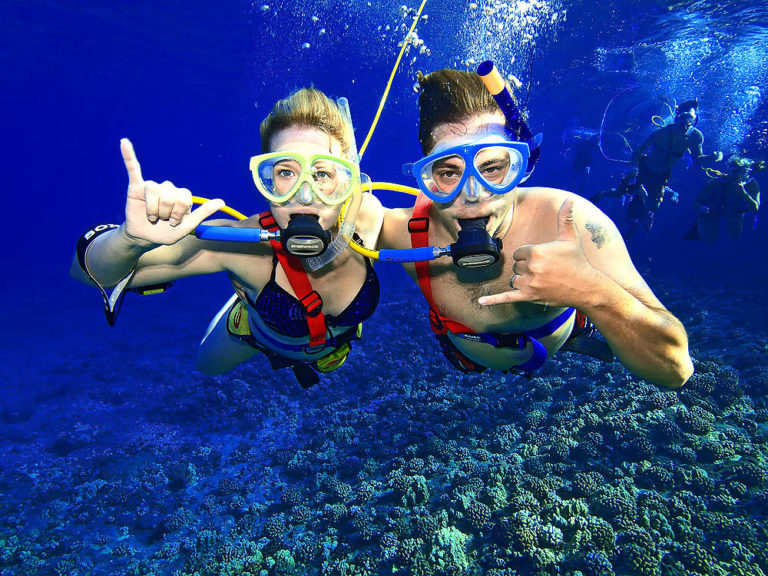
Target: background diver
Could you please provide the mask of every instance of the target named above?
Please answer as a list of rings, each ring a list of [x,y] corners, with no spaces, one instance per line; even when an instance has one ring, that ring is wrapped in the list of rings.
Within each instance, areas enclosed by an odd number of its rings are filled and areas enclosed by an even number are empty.
[[[722,152],[716,151],[709,155],[703,153],[704,135],[695,127],[699,120],[697,99],[681,102],[676,108],[674,122],[656,130],[647,137],[634,152],[632,160],[634,167],[630,172],[637,175],[636,182],[644,188],[645,194],[635,194],[628,210],[628,217],[633,224],[626,237],[632,234],[639,224],[650,230],[654,213],[662,202],[666,188],[673,168],[686,152],[690,153],[693,163],[698,166],[722,160]]]
[[[629,228],[624,228],[623,237],[630,238],[639,224],[649,230],[653,223],[654,212],[647,209],[649,202],[648,194],[644,186],[638,182],[637,175],[633,172],[627,172],[622,177],[619,185],[614,188],[601,191],[589,198],[591,202],[597,204],[602,198],[609,198],[620,199],[622,206],[626,208],[625,216],[629,224]],[[679,199],[679,194],[666,185],[662,194],[672,202],[677,203]]]
[[[727,234],[735,239],[740,237],[748,214],[753,213],[755,217],[760,205],[760,186],[752,175],[753,171],[763,170],[765,166],[764,161],[756,162],[748,158],[733,156],[728,160],[727,172],[713,179],[702,188],[694,201],[699,208],[699,217],[684,238],[688,240],[699,240],[712,245],[717,239],[719,234],[720,220],[724,222]]]

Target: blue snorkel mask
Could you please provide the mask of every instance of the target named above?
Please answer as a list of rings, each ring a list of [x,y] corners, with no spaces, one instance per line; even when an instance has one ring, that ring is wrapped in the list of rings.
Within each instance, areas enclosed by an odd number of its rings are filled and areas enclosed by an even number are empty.
[[[528,127],[506,84],[492,62],[486,60],[478,68],[478,73],[505,116],[505,131],[507,138],[490,136],[476,142],[439,150],[404,168],[413,174],[422,193],[434,202],[450,203],[463,193],[467,198],[478,198],[481,188],[495,194],[507,194],[530,177],[540,155],[541,133],[534,136]],[[459,219],[458,240],[447,248],[433,248],[439,256],[450,253],[455,265],[462,267],[482,267],[491,265],[498,261],[502,245],[501,239],[491,237],[486,229],[488,218]]]
[[[526,178],[530,149],[528,143],[506,141],[498,137],[490,137],[474,143],[448,148],[434,153],[414,163],[411,168],[421,191],[434,202],[447,203],[452,201],[463,192],[470,198],[477,196],[479,186],[495,194],[504,194],[514,189]]]

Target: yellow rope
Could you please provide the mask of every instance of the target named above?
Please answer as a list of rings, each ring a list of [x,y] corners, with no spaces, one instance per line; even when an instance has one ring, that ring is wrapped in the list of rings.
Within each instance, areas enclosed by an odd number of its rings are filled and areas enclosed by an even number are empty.
[[[393,81],[400,62],[407,46],[411,40],[411,36],[420,18],[423,9],[427,0],[423,0],[412,25],[404,41],[401,49],[391,73],[387,85],[380,102],[377,112],[366,137],[359,151],[360,158],[362,157],[367,147],[375,129],[389,93]]]

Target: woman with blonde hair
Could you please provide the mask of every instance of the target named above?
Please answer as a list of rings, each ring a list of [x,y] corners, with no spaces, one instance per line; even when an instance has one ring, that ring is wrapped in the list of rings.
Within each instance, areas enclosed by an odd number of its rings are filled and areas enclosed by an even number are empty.
[[[361,323],[373,313],[379,300],[379,284],[371,263],[354,251],[343,249],[350,240],[372,247],[376,243],[384,215],[380,204],[371,194],[362,194],[357,153],[346,99],[335,102],[314,88],[302,89],[277,102],[261,126],[262,154],[251,157],[250,166],[256,187],[269,203],[269,210],[240,221],[219,220],[201,223],[225,205],[221,199],[210,200],[192,212],[192,193],[169,182],[145,180],[131,142],[123,138],[121,148],[129,180],[126,204],[126,219],[122,225],[100,225],[86,232],[79,241],[71,272],[76,279],[99,286],[104,298],[108,320],[113,324],[124,290],[170,283],[178,278],[227,271],[236,292],[210,325],[197,353],[196,366],[207,374],[222,374],[262,351],[275,369],[291,367],[301,385],[307,388],[318,381],[318,374],[336,369],[346,360],[352,340],[359,339]],[[244,244],[224,241],[254,232],[267,241]],[[107,287],[116,287],[111,296],[106,295]]]

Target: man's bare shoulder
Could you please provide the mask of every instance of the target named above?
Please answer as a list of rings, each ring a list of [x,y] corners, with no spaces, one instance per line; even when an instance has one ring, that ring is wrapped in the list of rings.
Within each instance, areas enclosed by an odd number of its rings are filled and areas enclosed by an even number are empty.
[[[574,193],[561,189],[545,187],[522,188],[518,200],[519,211],[527,216],[536,217],[539,221],[557,223],[560,210],[566,200],[571,200],[573,204],[574,217],[576,225],[582,236],[582,240],[593,242],[598,249],[610,241],[621,239],[620,235],[612,220],[590,201]],[[553,217],[547,219],[548,214]]]
[[[413,212],[413,206],[408,208],[385,208],[385,219],[400,224],[407,226],[407,223],[410,218],[412,218]]]
[[[379,240],[379,248],[400,248],[410,246],[410,236],[408,230],[408,223],[412,216],[414,208],[410,208],[401,208],[385,209],[384,218],[384,222]]]
[[[355,222],[357,232],[363,240],[365,246],[375,246],[382,227],[384,215],[384,209],[377,197],[371,194],[363,194],[362,202]]]
[[[558,210],[561,204],[569,197],[579,197],[571,193],[561,189],[540,186],[538,187],[532,187],[518,188],[518,195],[517,202],[520,209],[528,209],[538,211]]]

